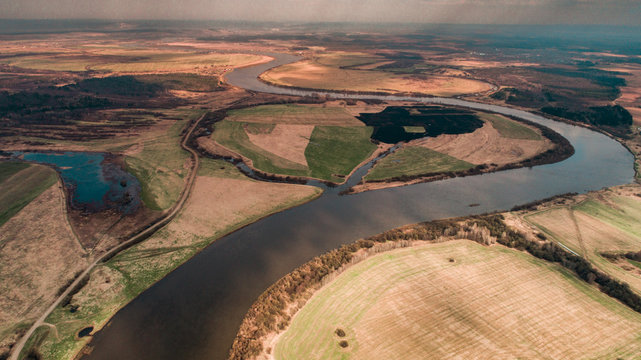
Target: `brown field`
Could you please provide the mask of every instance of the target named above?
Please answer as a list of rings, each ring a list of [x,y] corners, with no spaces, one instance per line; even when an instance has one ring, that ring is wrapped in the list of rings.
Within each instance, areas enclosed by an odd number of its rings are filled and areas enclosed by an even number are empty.
[[[540,211],[522,216],[524,220],[556,241],[587,259],[603,271],[630,284],[635,291],[641,293],[641,270],[632,264],[625,261],[616,264],[603,257],[602,253],[617,253],[641,250],[641,229],[638,224],[641,223],[641,199],[637,196],[641,191],[638,185],[627,185],[585,195],[577,197],[575,201],[563,206],[544,207]]]
[[[397,93],[418,93],[439,96],[453,96],[463,94],[486,92],[492,89],[492,85],[484,82],[463,78],[440,76],[418,76],[400,75],[386,72],[344,69],[322,65],[309,59],[299,62],[278,67],[262,74],[260,79],[277,85],[340,91],[374,92]]]
[[[551,148],[553,144],[548,140],[528,140],[503,137],[489,122],[486,122],[483,127],[471,133],[456,135],[450,135],[446,134],[433,138],[425,138],[412,141],[411,144],[421,146],[452,156],[456,158],[476,165],[485,164],[492,164],[503,165],[518,162],[534,156]]]
[[[236,110],[231,110],[225,120],[243,122],[266,124],[307,125],[334,126],[364,126],[364,123],[354,117],[363,112],[375,112],[382,106],[373,106],[360,102],[353,106],[348,106],[342,101],[331,101],[324,104],[318,104],[302,105],[296,104],[274,105],[264,105]]]
[[[637,64],[627,64],[623,65],[619,65],[612,67],[605,67],[604,70],[622,72],[621,76],[625,78],[627,85],[621,88],[621,96],[615,101],[620,105],[625,107],[633,117],[635,125],[641,126],[641,65]]]
[[[60,183],[56,183],[36,198],[0,228],[0,312],[0,353],[4,352],[10,344],[16,340],[15,332],[29,326],[53,301],[62,287],[89,263],[88,255],[77,240],[66,217],[66,206]]]
[[[429,61],[429,63],[441,65],[445,66],[469,68],[502,68],[507,66],[514,67],[520,67],[537,66],[537,63],[532,63],[513,61],[501,61],[483,60],[471,58],[470,59],[460,58],[448,58],[441,60],[435,60]]]
[[[245,223],[277,208],[283,204],[290,204],[295,203],[303,199],[315,196],[321,192],[318,188],[300,185],[273,183],[250,180],[237,173],[237,169],[231,169],[224,173],[220,173],[215,176],[208,175],[205,170],[197,178],[192,194],[180,215],[158,234],[140,245],[141,249],[146,249],[165,246],[182,246],[193,245],[193,240],[221,236],[234,226]],[[223,162],[215,162],[226,167],[233,167]]]
[[[229,45],[224,52],[205,52],[186,47],[167,47],[154,42],[141,43],[136,47],[127,47],[112,39],[102,38],[103,44],[96,44],[97,39],[90,40],[81,33],[74,33],[55,37],[55,41],[46,41],[41,38],[29,42],[27,47],[20,43],[4,42],[0,43],[3,53],[16,55],[0,62],[10,66],[30,70],[53,71],[69,71],[80,72],[89,70],[105,73],[134,74],[176,72],[193,72],[205,74],[222,73],[228,68],[252,65],[272,60],[267,56],[229,52]]]
[[[420,138],[409,142],[401,149],[409,149],[415,146],[424,147],[435,151],[450,158],[453,162],[445,161],[438,161],[439,166],[429,167],[418,172],[413,169],[421,166],[410,166],[406,163],[417,164],[416,158],[399,156],[397,165],[391,166],[389,162],[381,161],[387,168],[388,178],[399,176],[400,168],[404,168],[414,174],[405,172],[404,175],[409,175],[456,170],[447,170],[447,165],[455,166],[455,162],[462,161],[472,164],[479,165],[484,164],[489,165],[488,171],[493,171],[499,166],[516,163],[535,156],[553,147],[552,141],[540,135],[540,130],[496,114],[482,113],[478,112],[479,117],[486,123],[481,128],[471,133],[455,135],[444,134],[437,137]],[[364,181],[352,187],[351,192],[355,193],[414,184],[439,179],[441,175],[420,177],[407,180],[390,180],[374,182]],[[369,174],[377,169],[378,164],[371,170]]]
[[[315,125],[289,125],[277,124],[270,133],[264,134],[255,134],[247,132],[250,141],[259,147],[278,156],[299,164],[304,166],[308,166],[305,154],[305,150],[309,142],[313,130]]]
[[[469,358],[492,359],[536,358],[570,359],[589,358],[611,359],[641,356],[641,315],[581,281],[561,268],[523,253],[496,245],[488,247],[464,240],[459,240],[389,251],[369,258],[349,268],[322,288],[296,313],[288,329],[277,338],[272,353],[274,359],[386,359]],[[336,328],[345,331],[345,337],[336,336]],[[339,347],[339,341],[347,341],[347,348]]]

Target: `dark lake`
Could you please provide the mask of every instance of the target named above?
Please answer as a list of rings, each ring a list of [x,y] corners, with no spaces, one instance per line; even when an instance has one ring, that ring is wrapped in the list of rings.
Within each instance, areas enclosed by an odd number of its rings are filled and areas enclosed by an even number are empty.
[[[83,152],[23,152],[15,155],[21,155],[26,161],[49,165],[55,168],[59,173],[70,196],[70,203],[73,208],[91,212],[96,212],[109,209],[115,209],[126,214],[134,213],[140,205],[140,195],[141,187],[138,181],[134,176],[123,169],[117,162],[115,156],[103,153]]]

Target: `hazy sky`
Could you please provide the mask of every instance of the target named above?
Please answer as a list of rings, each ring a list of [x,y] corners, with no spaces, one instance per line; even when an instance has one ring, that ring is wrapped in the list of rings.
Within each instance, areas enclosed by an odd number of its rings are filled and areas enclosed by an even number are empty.
[[[0,0],[0,18],[96,18],[119,19],[214,19],[237,20],[306,21],[424,22],[451,23],[516,23],[553,24],[560,23],[641,25],[641,0]]]

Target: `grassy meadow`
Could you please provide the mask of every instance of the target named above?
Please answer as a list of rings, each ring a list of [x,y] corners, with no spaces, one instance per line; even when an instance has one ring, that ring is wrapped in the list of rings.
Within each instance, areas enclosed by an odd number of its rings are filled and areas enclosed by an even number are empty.
[[[170,208],[177,200],[184,186],[186,176],[188,175],[190,154],[180,146],[180,140],[183,129],[191,120],[200,116],[202,112],[198,110],[184,110],[175,112],[182,119],[176,121],[170,128],[154,137],[141,141],[139,145],[143,149],[126,157],[127,169],[134,174],[141,183],[142,191],[141,195],[143,203],[149,208],[155,210],[164,210]]]
[[[363,122],[357,119],[342,107],[334,106],[325,107],[321,106],[290,104],[277,105],[263,105],[233,110],[229,111],[226,120],[232,121],[258,123],[301,125],[323,125],[346,126],[364,126]]]
[[[376,148],[375,144],[370,141],[373,129],[366,126],[344,107],[338,106],[287,104],[263,105],[230,111],[224,121],[217,123],[212,138],[220,144],[252,160],[253,166],[262,171],[276,174],[311,177],[339,183],[359,164],[371,155]],[[250,135],[259,133],[268,134],[274,129],[274,125],[286,129],[290,136],[274,137],[272,143],[266,141],[267,146],[252,142]],[[302,135],[294,130],[296,126],[310,126],[314,129],[305,140],[295,139]],[[288,154],[293,155],[286,158],[277,154]],[[291,160],[302,157],[305,162]],[[280,151],[275,151],[274,146],[280,147]]]
[[[531,140],[541,140],[542,136],[533,129],[523,125],[516,121],[512,120],[500,115],[479,112],[478,114],[480,118],[491,123],[494,128],[500,133],[502,137],[514,139]]]
[[[457,159],[453,157],[424,147],[414,146],[404,146],[376,163],[375,167],[366,175],[365,180],[382,180],[406,175],[408,176],[434,173],[466,170],[473,167],[473,164]]]

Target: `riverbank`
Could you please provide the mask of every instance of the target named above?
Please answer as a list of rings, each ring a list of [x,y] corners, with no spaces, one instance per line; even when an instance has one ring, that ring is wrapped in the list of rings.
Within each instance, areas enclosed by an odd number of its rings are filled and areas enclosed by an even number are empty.
[[[313,296],[348,269],[373,256],[396,249],[463,239],[471,240],[484,246],[513,248],[524,251],[548,264],[560,264],[572,273],[576,280],[595,291],[599,289],[604,293],[619,300],[636,312],[641,312],[641,299],[636,290],[632,290],[610,271],[602,270],[601,266],[564,249],[564,242],[557,245],[556,238],[548,238],[549,234],[530,226],[523,220],[536,212],[585,200],[585,195],[564,196],[528,206],[529,210],[509,213],[443,220],[406,226],[347,245],[317,257],[283,277],[265,291],[251,307],[243,321],[230,353],[230,359],[274,359],[274,347],[297,314]],[[641,192],[639,186],[633,185],[614,189],[619,193],[632,198]],[[605,190],[589,196],[596,197],[611,190]],[[348,333],[350,338],[354,337],[350,329],[344,328]]]
[[[428,98],[407,100],[461,106],[515,116],[542,124],[566,137],[575,148],[576,155],[558,163],[427,183],[340,197],[329,194],[309,203],[264,219],[218,240],[136,298],[114,316],[109,326],[94,336],[92,343],[94,350],[87,359],[105,359],[175,358],[184,356],[221,359],[226,357],[243,316],[256,298],[278,279],[315,256],[352,241],[408,223],[494,211],[568,192],[582,192],[630,182],[633,176],[631,168],[632,156],[618,143],[604,136],[582,128],[559,123],[522,111],[453,99]],[[283,89],[267,88],[255,79],[257,73],[273,65],[269,63],[233,72],[226,76],[231,85],[241,84],[250,90],[283,93]],[[149,327],[146,319],[153,318],[156,327]],[[385,98],[380,100],[406,100]]]
[[[530,167],[560,162],[568,158],[574,154],[575,150],[568,140],[558,133],[543,125],[511,116],[512,120],[521,122],[527,125],[538,129],[543,137],[547,139],[553,144],[552,148],[527,159],[502,165],[492,164],[482,164],[466,170],[412,175],[403,175],[399,177],[395,177],[382,180],[366,180],[365,177],[356,185],[346,190],[343,194],[352,194],[380,189],[397,187],[442,180],[450,178],[471,176],[501,171],[526,167]]]
[[[93,335],[101,330],[115,313],[148,288],[217,239],[269,215],[312,200],[321,195],[320,189],[298,185],[276,184],[248,180],[230,164],[220,161],[204,159],[195,181],[191,196],[176,218],[147,239],[117,254],[96,267],[91,273],[88,281],[84,286],[68,296],[67,301],[57,308],[45,321],[54,326],[37,346],[39,352],[47,358],[56,359],[73,358],[91,339]],[[86,327],[94,327],[89,336],[78,338],[77,333]],[[52,336],[54,330],[57,336]]]

